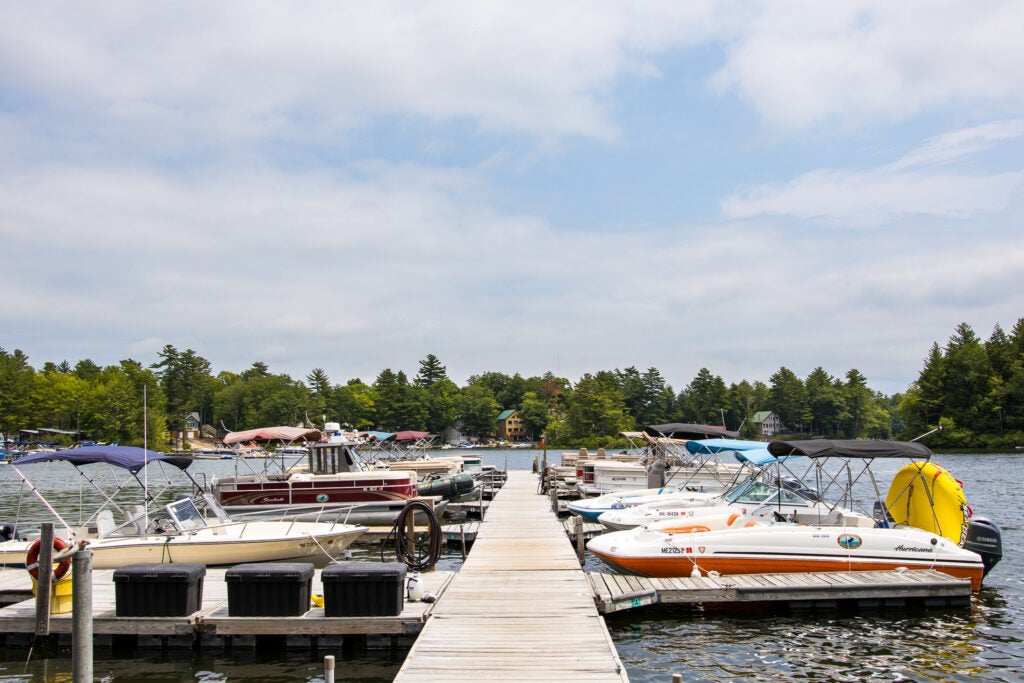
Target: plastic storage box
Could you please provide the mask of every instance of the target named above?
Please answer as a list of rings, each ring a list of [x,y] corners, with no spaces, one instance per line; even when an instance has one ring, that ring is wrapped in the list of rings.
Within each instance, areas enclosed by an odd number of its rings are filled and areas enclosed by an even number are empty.
[[[228,616],[301,616],[311,608],[311,591],[314,568],[312,563],[254,563],[237,565],[227,570],[225,577],[228,587]]]
[[[187,616],[199,610],[202,602],[203,580],[206,573],[206,566],[202,564],[180,563],[144,563],[131,565],[116,569],[113,576],[115,587],[115,612],[117,617],[144,617]]]
[[[325,617],[362,616],[398,616],[404,608],[404,596],[406,567],[403,563],[346,562],[329,565],[322,570],[321,579],[323,584]]]

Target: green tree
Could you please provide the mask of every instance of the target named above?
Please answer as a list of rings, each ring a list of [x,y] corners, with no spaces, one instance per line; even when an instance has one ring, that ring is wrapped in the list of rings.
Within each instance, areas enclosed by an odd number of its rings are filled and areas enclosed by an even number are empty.
[[[307,418],[313,421],[320,428],[324,427],[321,423],[328,410],[328,406],[333,399],[334,390],[327,374],[322,368],[316,368],[306,376],[306,384],[310,392]]]
[[[254,376],[243,383],[247,395],[243,415],[243,430],[269,426],[286,425],[297,425],[305,422],[309,397],[309,391],[305,384],[295,380],[284,374],[276,375],[271,374],[264,376]]]
[[[686,421],[700,424],[719,425],[723,422],[725,410],[728,404],[727,389],[725,384],[721,377],[715,376],[706,368],[701,368],[696,376],[680,395],[679,404],[684,410],[683,416]]]
[[[442,378],[433,381],[421,390],[425,392],[426,407],[426,430],[434,434],[440,434],[448,427],[454,424],[456,417],[456,398],[459,392],[458,385],[446,378]]]
[[[812,371],[805,380],[805,387],[812,431],[817,434],[833,437],[839,434],[840,423],[848,419],[845,414],[846,407],[840,383],[820,366]]]
[[[376,413],[377,394],[375,388],[365,384],[359,378],[349,380],[348,384],[336,388],[333,393],[333,400],[331,406],[331,413],[338,422],[349,425],[359,430],[370,430],[377,424]]]
[[[74,374],[78,377],[88,382],[96,381],[99,377],[102,371],[100,367],[90,359],[83,359],[76,364],[74,370]]]
[[[438,358],[432,354],[428,354],[424,360],[420,361],[419,371],[414,381],[416,385],[425,388],[429,387],[436,382],[448,379],[445,366],[443,366]]]
[[[851,438],[860,438],[865,436],[869,419],[872,415],[874,406],[872,394],[867,385],[866,379],[857,369],[850,369],[846,375],[846,382],[843,387],[842,392],[845,407],[844,412],[846,416],[845,435]]]
[[[945,403],[943,412],[957,424],[973,431],[993,431],[997,426],[995,417],[986,406],[986,400],[990,394],[993,370],[984,347],[969,325],[961,322],[946,346],[944,387]]]
[[[517,408],[520,404],[522,397],[532,384],[526,380],[518,373],[511,376],[498,372],[487,372],[480,375],[471,376],[468,381],[468,385],[482,385],[488,388],[499,403],[504,409]]]
[[[777,413],[784,424],[790,428],[803,432],[804,426],[810,419],[810,412],[807,405],[806,391],[803,382],[788,368],[783,367],[770,377],[770,404],[769,409]]]
[[[536,392],[529,391],[523,396],[519,410],[519,415],[525,428],[530,436],[531,440],[536,440],[540,435],[545,433],[550,417],[550,410],[547,402],[542,399]]]
[[[624,401],[636,425],[664,424],[671,419],[675,396],[671,387],[666,385],[660,371],[652,367],[642,374],[634,367],[629,367],[622,371],[616,371],[623,391]]]
[[[603,371],[592,375],[588,373],[584,375],[574,388],[567,400],[564,425],[567,432],[559,437],[582,441],[595,437],[616,437],[620,432],[631,430],[634,424],[626,406],[621,385],[616,375],[611,372]]]
[[[199,413],[201,422],[207,421],[211,415],[213,399],[210,378],[210,363],[190,349],[180,353],[174,346],[167,344],[158,355],[162,360],[149,366],[155,370],[167,401],[167,429],[172,433],[182,429],[185,417],[192,412]]]
[[[9,436],[16,436],[20,429],[30,428],[32,417],[32,391],[35,372],[29,364],[28,357],[19,348],[9,353],[0,346],[0,430]]]
[[[88,400],[88,395],[91,389],[89,383],[73,374],[69,375],[57,372],[35,374],[33,383],[32,396],[35,417],[43,427],[80,432],[82,428],[81,420],[84,407]]]
[[[476,383],[463,388],[457,395],[455,401],[455,409],[457,420],[462,426],[462,430],[467,433],[482,437],[492,435],[496,428],[496,420],[501,411],[501,407],[490,389],[484,383]]]

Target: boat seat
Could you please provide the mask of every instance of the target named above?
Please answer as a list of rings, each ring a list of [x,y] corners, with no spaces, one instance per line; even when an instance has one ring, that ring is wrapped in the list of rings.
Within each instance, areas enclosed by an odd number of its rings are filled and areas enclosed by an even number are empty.
[[[113,531],[116,527],[112,511],[108,509],[103,509],[97,513],[95,523],[96,521],[97,537],[99,538],[103,538]]]
[[[146,524],[147,520],[146,509],[140,505],[135,505],[126,509],[125,514],[125,523],[122,528],[126,534],[135,535],[146,535]]]

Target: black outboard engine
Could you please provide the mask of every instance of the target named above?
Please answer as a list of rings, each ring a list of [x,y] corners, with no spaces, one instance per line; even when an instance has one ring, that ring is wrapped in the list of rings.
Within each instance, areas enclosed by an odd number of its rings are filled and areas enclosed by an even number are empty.
[[[995,522],[986,517],[980,516],[975,516],[970,519],[965,539],[961,546],[965,549],[970,550],[980,555],[984,565],[984,574],[987,575],[992,568],[996,566],[1002,557],[1001,529]]]
[[[660,460],[653,463],[648,470],[647,475],[647,488],[663,488],[665,485],[665,472],[668,466]]]
[[[816,490],[812,489],[799,479],[791,477],[781,477],[778,481],[780,488],[785,488],[801,494],[810,500],[821,502],[820,495]]]
[[[14,524],[4,523],[0,523],[0,541],[20,540],[18,538],[16,526]]]

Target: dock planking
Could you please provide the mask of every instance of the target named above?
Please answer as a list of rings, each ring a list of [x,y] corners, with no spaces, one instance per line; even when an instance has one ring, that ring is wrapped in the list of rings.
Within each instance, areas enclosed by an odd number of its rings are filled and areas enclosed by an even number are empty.
[[[229,616],[228,591],[224,568],[208,568],[204,578],[200,609],[190,615],[177,617],[120,617],[116,615],[116,586],[113,580],[113,570],[94,570],[93,575],[93,633],[99,635],[180,636],[187,637],[249,635],[315,636],[328,635],[414,635],[419,632],[436,603],[414,602],[405,601],[401,614],[394,616],[357,617],[326,617],[323,607],[310,605],[310,609],[300,616],[243,617]],[[32,598],[0,608],[0,632],[8,634],[32,634],[35,628],[35,603]],[[0,587],[16,595],[30,590],[30,581],[24,569],[0,571]],[[421,575],[425,590],[441,596],[454,574],[450,572],[429,572]],[[52,614],[49,621],[50,633],[55,634],[70,634],[72,626],[72,614]],[[318,570],[313,577],[312,590],[313,594],[324,594]]]
[[[801,606],[818,603],[824,606],[834,606],[840,603],[869,606],[917,601],[928,606],[969,606],[972,594],[969,580],[956,578],[934,570],[896,571],[877,571],[707,576],[688,578],[649,578],[616,574],[590,573],[588,578],[601,613],[609,613],[656,604],[745,604],[771,602],[791,603]]]
[[[561,525],[549,509],[547,497],[537,495],[536,477],[527,471],[511,471],[505,485],[492,502],[465,563],[453,579],[416,640],[395,680],[403,681],[456,683],[460,681],[555,681],[620,682],[628,680],[604,622],[597,611],[592,591]]]

